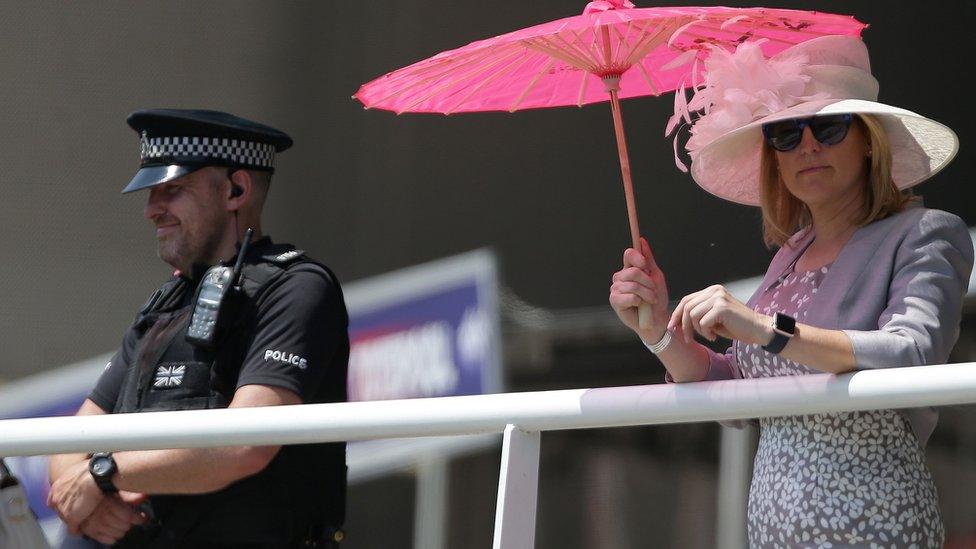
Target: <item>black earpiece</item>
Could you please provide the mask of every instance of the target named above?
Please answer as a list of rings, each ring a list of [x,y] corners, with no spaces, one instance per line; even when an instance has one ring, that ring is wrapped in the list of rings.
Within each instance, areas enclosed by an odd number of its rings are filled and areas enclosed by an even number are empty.
[[[236,198],[241,196],[244,192],[243,188],[233,182],[233,174],[238,170],[235,168],[229,168],[227,171],[227,178],[231,183],[231,198]]]

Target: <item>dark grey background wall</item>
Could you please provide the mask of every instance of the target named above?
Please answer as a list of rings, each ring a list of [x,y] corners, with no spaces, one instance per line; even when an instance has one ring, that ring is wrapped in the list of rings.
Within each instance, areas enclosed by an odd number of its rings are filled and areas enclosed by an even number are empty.
[[[493,246],[502,258],[505,283],[528,301],[554,309],[605,304],[608,278],[629,238],[607,106],[503,113],[417,117],[363,110],[350,97],[363,82],[446,48],[581,11],[584,1],[499,2],[407,0],[362,2],[183,2],[118,4],[9,2],[0,7],[0,226],[5,232],[0,244],[0,378],[16,377],[111,350],[139,305],[168,272],[156,258],[153,234],[141,213],[144,196],[117,194],[137,165],[138,141],[123,121],[129,111],[149,106],[200,107],[228,110],[284,128],[295,137],[296,147],[281,158],[266,225],[277,239],[294,241],[334,266],[345,281],[483,246]],[[922,112],[955,128],[964,144],[956,163],[919,189],[929,205],[954,211],[976,225],[970,146],[976,138],[966,87],[961,84],[974,53],[967,26],[976,14],[970,2],[779,2],[777,6],[849,13],[872,25],[863,36],[870,47],[883,101]],[[682,294],[707,284],[761,273],[770,255],[759,242],[758,212],[709,197],[673,167],[670,142],[662,137],[671,98],[630,99],[624,105],[642,225],[670,279],[672,294]]]

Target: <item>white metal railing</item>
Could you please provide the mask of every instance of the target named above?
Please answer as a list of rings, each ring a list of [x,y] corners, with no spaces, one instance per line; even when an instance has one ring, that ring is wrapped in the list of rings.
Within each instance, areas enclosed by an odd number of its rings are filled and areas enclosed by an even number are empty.
[[[173,412],[0,420],[0,456],[40,455],[57,453],[250,445],[267,445],[504,432],[502,460],[496,516],[494,547],[509,549],[533,547],[534,541],[540,431],[661,424],[891,408],[901,408],[976,403],[976,363],[861,371],[839,376],[817,375],[679,384],[531,392],[407,400]]]

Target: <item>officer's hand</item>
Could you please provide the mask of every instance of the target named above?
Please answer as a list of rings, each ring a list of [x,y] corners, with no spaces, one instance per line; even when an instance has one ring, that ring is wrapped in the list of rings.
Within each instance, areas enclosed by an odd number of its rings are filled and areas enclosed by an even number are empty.
[[[52,483],[47,502],[48,506],[55,510],[67,526],[70,533],[77,535],[80,531],[79,527],[82,522],[89,517],[105,496],[95,483],[88,469],[88,461],[82,461],[70,467],[57,479]]]
[[[146,495],[122,491],[117,494],[104,497],[89,517],[81,523],[80,529],[83,534],[105,545],[112,545],[124,537],[133,525],[146,523],[146,518],[132,507],[146,500]]]

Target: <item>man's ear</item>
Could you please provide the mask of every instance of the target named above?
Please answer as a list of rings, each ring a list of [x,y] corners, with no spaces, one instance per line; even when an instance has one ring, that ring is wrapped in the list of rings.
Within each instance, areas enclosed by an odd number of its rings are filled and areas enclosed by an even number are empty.
[[[251,176],[246,170],[240,169],[233,171],[230,175],[230,193],[228,199],[228,209],[233,211],[239,209],[246,203],[251,200],[254,185]]]

